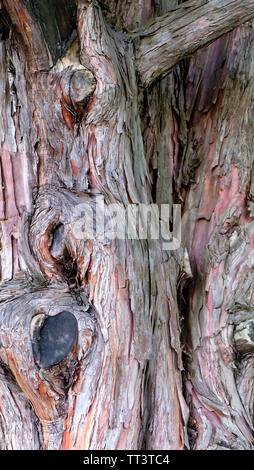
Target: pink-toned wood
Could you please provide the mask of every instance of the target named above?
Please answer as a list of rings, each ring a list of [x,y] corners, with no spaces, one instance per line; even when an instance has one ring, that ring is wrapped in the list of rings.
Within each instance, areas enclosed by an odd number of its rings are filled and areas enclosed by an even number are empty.
[[[235,349],[234,328],[253,317],[253,248],[252,175],[253,27],[247,24],[220,38],[206,49],[197,52],[188,62],[177,65],[169,75],[146,90],[143,85],[151,81],[142,78],[140,50],[147,45],[146,32],[138,43],[136,30],[155,16],[168,15],[164,19],[174,18],[185,9],[190,14],[190,1],[177,10],[178,1],[152,2],[102,0],[108,11],[89,1],[78,2],[77,23],[78,37],[54,67],[39,25],[31,18],[23,3],[4,0],[10,23],[10,38],[0,42],[0,241],[0,411],[3,440],[2,448],[87,449],[250,449],[253,414],[252,353],[244,357]],[[103,196],[106,204],[117,202],[123,204],[182,203],[182,246],[173,252],[163,250],[159,240],[124,240],[76,239],[75,210],[80,203],[87,204],[83,217],[86,223],[98,195]],[[33,355],[33,320],[36,315],[55,315],[67,309],[77,318],[79,333],[77,345],[60,364],[46,370],[40,368]],[[70,92],[73,73],[90,70],[96,84],[81,104],[75,101],[75,93]],[[191,43],[188,54],[206,43],[199,33],[207,30],[206,7],[216,2],[200,2],[195,26],[199,39],[197,47]],[[249,1],[244,16],[230,23],[230,8],[225,18],[227,31],[253,14]],[[156,58],[158,78],[168,72]],[[187,55],[184,48],[182,56],[175,55],[170,67]],[[219,25],[212,40],[223,33]]]

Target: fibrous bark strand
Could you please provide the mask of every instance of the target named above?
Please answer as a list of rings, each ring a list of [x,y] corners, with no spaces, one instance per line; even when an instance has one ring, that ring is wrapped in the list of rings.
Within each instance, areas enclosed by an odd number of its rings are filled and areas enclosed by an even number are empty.
[[[9,15],[3,15],[7,22],[0,21],[0,277],[0,444],[2,448],[89,449],[178,449],[251,448],[253,417],[253,273],[253,152],[253,105],[253,30],[250,24],[220,38],[206,49],[197,52],[191,61],[175,66],[170,74],[149,88],[139,87],[132,39],[141,36],[135,43],[138,69],[143,84],[147,85],[166,74],[177,62],[253,15],[253,1],[206,1],[184,2],[179,9],[177,1],[164,0],[159,6],[149,1],[123,1],[79,2],[77,20],[78,37],[60,58],[67,43],[54,44],[55,34],[62,38],[67,30],[60,12],[43,27],[33,11],[25,7],[28,2],[3,0]],[[165,204],[182,203],[183,244],[177,251],[164,251],[159,240],[112,240],[100,234],[91,239],[85,235],[93,216],[98,196],[110,220],[109,204]],[[68,314],[65,350],[58,335],[64,312]],[[129,32],[143,24],[156,13],[162,15],[136,34]],[[47,40],[45,31],[56,21],[59,29]],[[49,2],[39,2],[39,7],[48,10]],[[56,340],[55,350],[51,349],[51,333]],[[64,1],[68,12],[72,2]]]
[[[136,54],[137,60],[137,68],[143,85],[148,86],[155,80],[164,76],[178,63],[183,59],[188,57],[198,50],[239,25],[250,20],[254,17],[254,0],[190,0],[177,8],[160,17],[156,18],[149,26],[136,33],[138,37]]]

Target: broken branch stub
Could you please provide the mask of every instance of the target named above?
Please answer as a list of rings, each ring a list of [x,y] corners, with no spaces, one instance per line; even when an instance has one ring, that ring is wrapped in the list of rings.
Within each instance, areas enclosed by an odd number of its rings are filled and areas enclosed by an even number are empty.
[[[95,89],[96,85],[96,81],[93,74],[90,70],[86,69],[76,70],[72,75],[70,81],[70,96],[74,104],[80,104],[85,103],[90,96],[91,96]]]

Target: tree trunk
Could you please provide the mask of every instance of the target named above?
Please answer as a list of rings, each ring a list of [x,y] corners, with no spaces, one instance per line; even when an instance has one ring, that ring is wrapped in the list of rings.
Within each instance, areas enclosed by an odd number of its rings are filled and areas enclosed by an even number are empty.
[[[251,449],[253,434],[253,371],[254,335],[253,258],[254,238],[253,207],[254,190],[253,175],[254,29],[250,21],[254,16],[254,1],[223,1],[125,0],[82,1],[66,0],[43,1],[3,0],[0,9],[0,315],[0,449]],[[111,229],[115,219],[110,209],[134,210],[142,204],[150,207],[182,204],[182,244],[167,250],[162,239],[137,236],[116,238],[96,232],[94,237],[87,236],[98,201],[104,205]]]

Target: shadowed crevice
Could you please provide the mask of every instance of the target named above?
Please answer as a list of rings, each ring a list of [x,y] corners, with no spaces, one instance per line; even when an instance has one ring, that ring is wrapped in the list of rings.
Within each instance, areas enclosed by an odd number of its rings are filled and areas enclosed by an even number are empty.
[[[53,63],[56,63],[57,59],[63,55],[76,36],[76,4],[74,0],[23,0],[23,3],[40,24],[42,30],[52,57]]]

